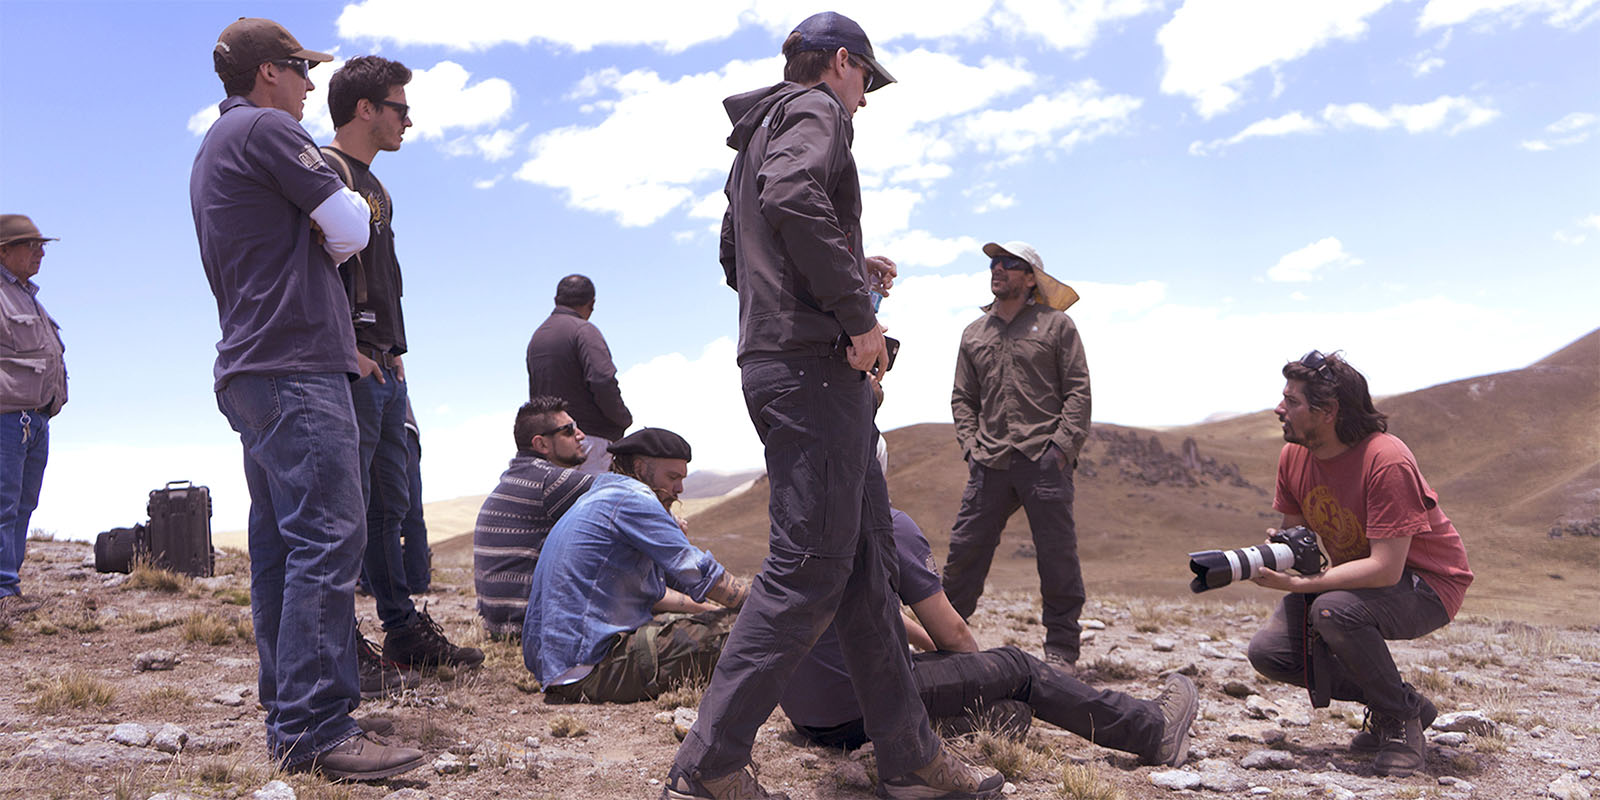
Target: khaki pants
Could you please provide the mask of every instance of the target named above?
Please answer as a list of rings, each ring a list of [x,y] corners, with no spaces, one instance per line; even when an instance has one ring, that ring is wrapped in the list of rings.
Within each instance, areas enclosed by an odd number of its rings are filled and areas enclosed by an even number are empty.
[[[643,627],[625,634],[618,634],[608,652],[586,677],[577,682],[546,688],[546,703],[624,703],[650,700],[686,681],[693,680],[704,682],[711,674],[721,653],[735,615],[732,610],[718,610],[692,615],[660,615]]]

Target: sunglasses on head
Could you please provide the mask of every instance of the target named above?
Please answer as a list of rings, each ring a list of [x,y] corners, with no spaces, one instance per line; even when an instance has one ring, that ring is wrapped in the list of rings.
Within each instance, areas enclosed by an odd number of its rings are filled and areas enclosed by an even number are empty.
[[[576,426],[575,422],[570,422],[566,424],[538,434],[536,436],[551,437],[557,435],[574,435],[576,431]]]
[[[1312,350],[1303,356],[1298,363],[1302,366],[1312,370],[1323,380],[1329,383],[1337,383],[1337,378],[1328,362],[1328,357],[1317,350]]]

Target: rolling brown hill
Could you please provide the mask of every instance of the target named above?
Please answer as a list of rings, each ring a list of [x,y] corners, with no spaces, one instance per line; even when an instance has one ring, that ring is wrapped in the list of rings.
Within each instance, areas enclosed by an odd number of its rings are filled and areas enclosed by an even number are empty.
[[[1379,400],[1378,407],[1390,416],[1390,430],[1408,443],[1466,542],[1477,580],[1467,595],[1466,612],[1547,621],[1600,623],[1600,452],[1600,333],[1598,329],[1528,368],[1461,380]],[[1282,431],[1270,410],[1218,421],[1159,431],[1096,423],[1079,462],[1075,511],[1089,593],[1171,596],[1187,594],[1187,553],[1195,549],[1242,546],[1260,541],[1262,530],[1280,519],[1269,507]],[[890,454],[889,479],[892,501],[922,526],[942,559],[967,475],[949,424],[919,424],[886,433]],[[753,573],[766,552],[768,486],[763,478],[745,492],[693,515],[690,536],[733,569]],[[1025,514],[1018,512],[1004,533],[990,578],[993,589],[1030,589],[1037,583]],[[1220,592],[1258,592],[1254,587],[1230,587]],[[1551,529],[1565,527],[1566,535],[1553,538]]]

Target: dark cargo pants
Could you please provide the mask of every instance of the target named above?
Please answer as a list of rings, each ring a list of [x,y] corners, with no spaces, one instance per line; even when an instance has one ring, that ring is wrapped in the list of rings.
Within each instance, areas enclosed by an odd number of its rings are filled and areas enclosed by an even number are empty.
[[[921,700],[933,720],[961,731],[975,715],[980,716],[1013,700],[1030,706],[1034,716],[1099,745],[1153,759],[1159,749],[1164,720],[1158,705],[1117,691],[1095,689],[1011,645],[976,653],[917,653],[913,658],[913,673]],[[801,733],[823,744],[854,749],[868,740],[859,720],[823,730],[797,726]]]
[[[721,778],[749,763],[755,734],[776,706],[795,667],[830,623],[836,623],[847,668],[857,677],[854,688],[869,732],[875,741],[879,775],[884,779],[898,777],[931,762],[940,747],[914,687],[897,597],[891,588],[889,572],[896,563],[886,484],[873,452],[876,433],[867,378],[838,357],[755,360],[742,365],[743,387],[750,415],[764,444],[771,492],[769,553],[734,626],[700,707],[698,719],[675,758],[679,770],[701,778]]]
[[[1074,489],[1071,467],[1056,470],[1027,460],[1014,453],[1008,469],[993,469],[972,461],[960,511],[952,531],[950,549],[942,584],[954,608],[965,620],[975,611],[1005,524],[1020,506],[1026,511],[1035,547],[1043,609],[1042,621],[1046,630],[1045,652],[1058,655],[1068,663],[1077,661],[1080,649],[1079,619],[1086,597],[1077,549],[1073,511]]]
[[[728,635],[734,612],[720,609],[691,616],[671,615],[657,618],[643,627],[625,634],[619,634],[604,658],[583,680],[546,689],[546,703],[603,702],[626,703],[653,699],[685,682],[701,682],[712,673]]]
[[[1317,677],[1318,684],[1326,683],[1333,699],[1364,703],[1374,711],[1405,721],[1420,714],[1421,695],[1402,680],[1385,641],[1415,639],[1450,622],[1440,599],[1418,574],[1407,568],[1393,587],[1329,591],[1314,596],[1309,609],[1312,630],[1326,643],[1334,658],[1317,660],[1317,668],[1331,670],[1331,675]],[[1248,646],[1248,659],[1259,673],[1276,681],[1306,687],[1305,652],[1305,621],[1309,595],[1289,592]]]

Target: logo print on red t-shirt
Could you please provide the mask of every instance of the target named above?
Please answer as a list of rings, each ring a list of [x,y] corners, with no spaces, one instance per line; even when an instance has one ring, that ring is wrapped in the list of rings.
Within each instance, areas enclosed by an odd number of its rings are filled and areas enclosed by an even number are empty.
[[[1354,513],[1340,505],[1329,488],[1319,484],[1313,488],[1301,502],[1302,511],[1308,526],[1317,534],[1328,554],[1332,565],[1370,556],[1370,544],[1359,519]]]

